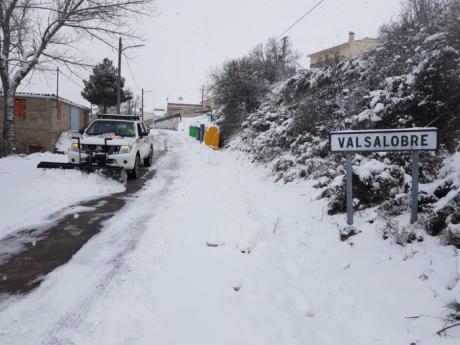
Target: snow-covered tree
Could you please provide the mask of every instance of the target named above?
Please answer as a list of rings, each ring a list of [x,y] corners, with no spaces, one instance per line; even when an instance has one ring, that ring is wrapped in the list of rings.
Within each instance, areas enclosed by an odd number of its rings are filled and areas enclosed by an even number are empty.
[[[34,70],[47,71],[57,61],[64,64],[68,67],[77,65],[86,66],[83,58],[79,58],[81,51],[78,46],[78,42],[84,37],[88,37],[105,44],[112,46],[111,40],[120,36],[126,36],[136,40],[137,37],[130,28],[130,20],[143,14],[148,14],[153,0],[94,0],[90,1],[80,0],[0,0],[0,77],[2,85],[4,106],[3,153],[7,154],[15,152],[15,127],[14,100],[17,88],[28,74]]]
[[[99,106],[105,112],[107,111],[107,107],[113,106],[117,104],[117,98],[118,70],[114,66],[111,60],[105,58],[102,62],[94,67],[93,71],[88,80],[83,81],[85,87],[81,93],[82,97],[89,101],[91,103]],[[129,90],[124,90],[125,78],[120,78],[121,96],[121,102],[123,103],[133,98]]]
[[[299,55],[293,48],[288,37],[284,37],[281,41],[274,38],[270,38],[265,45],[260,44],[254,48],[246,55],[241,58],[231,60],[223,64],[222,67],[212,72],[210,77],[211,81],[210,86],[211,93],[219,105],[223,106],[223,117],[221,117],[220,122],[222,133],[226,136],[230,135],[233,131],[238,129],[241,123],[244,119],[245,115],[257,109],[263,96],[269,89],[271,84],[284,80],[295,74]]]

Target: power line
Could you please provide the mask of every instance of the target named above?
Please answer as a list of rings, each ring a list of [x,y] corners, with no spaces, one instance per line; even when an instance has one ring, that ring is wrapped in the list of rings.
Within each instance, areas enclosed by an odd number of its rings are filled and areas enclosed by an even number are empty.
[[[277,38],[278,39],[284,35],[291,29],[301,21],[318,7],[326,0],[321,0],[314,6],[310,9],[301,17],[296,21],[280,34]]]
[[[138,89],[142,89],[138,84],[135,78],[130,65],[127,57],[125,60],[127,64],[129,70],[132,78],[134,82],[134,83]]]
[[[149,92],[160,93],[180,92],[184,92],[197,91],[196,87],[192,89],[178,89],[172,90],[174,89],[169,90],[165,90],[155,89],[149,90]],[[128,59],[125,54],[126,59],[125,60],[129,71],[131,76],[134,83],[138,89],[142,89],[137,82],[135,78]]]
[[[63,72],[60,69],[59,73],[63,75],[64,77],[75,85],[81,88],[83,87],[84,89],[84,85],[80,84],[72,79],[72,78],[68,76]],[[83,80],[82,78],[81,80]]]
[[[194,89],[180,89],[162,90],[152,90],[150,91],[158,93],[179,92],[190,92],[195,91],[193,92],[198,92],[198,89],[196,88],[192,88]]]
[[[192,89],[187,89],[163,90],[155,89],[149,90],[150,92],[159,93],[178,92],[197,91],[196,87]],[[126,59],[126,62],[131,76],[135,85],[140,89],[142,89],[137,82],[135,78],[130,65],[128,61],[128,59]]]

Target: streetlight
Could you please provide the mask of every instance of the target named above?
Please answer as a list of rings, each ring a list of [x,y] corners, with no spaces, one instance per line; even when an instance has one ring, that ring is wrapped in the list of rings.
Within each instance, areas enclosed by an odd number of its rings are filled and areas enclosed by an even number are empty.
[[[148,93],[153,91],[151,90],[144,90],[142,87],[141,100],[141,118],[143,122],[144,120],[144,93]]]
[[[134,48],[146,46],[144,44],[134,45],[128,46],[123,48],[122,45],[122,39],[120,36],[119,40],[118,61],[118,67],[117,88],[117,114],[120,115],[121,94],[121,56],[124,51],[130,48]]]

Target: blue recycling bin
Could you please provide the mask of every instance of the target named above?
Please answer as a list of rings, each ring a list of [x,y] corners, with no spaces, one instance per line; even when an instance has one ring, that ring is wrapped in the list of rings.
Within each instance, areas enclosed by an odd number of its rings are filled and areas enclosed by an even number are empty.
[[[204,140],[205,128],[205,125],[203,124],[200,125],[200,130],[199,134],[200,142],[201,144]]]

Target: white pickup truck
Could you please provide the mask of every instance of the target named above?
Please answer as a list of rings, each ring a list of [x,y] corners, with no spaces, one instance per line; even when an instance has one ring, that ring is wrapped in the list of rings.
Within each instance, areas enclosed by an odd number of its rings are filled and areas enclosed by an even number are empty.
[[[78,141],[74,139],[68,152],[68,157],[69,163],[79,164],[87,162],[90,159],[97,159],[99,156],[104,158],[104,164],[111,166],[116,166],[124,168],[133,179],[139,177],[141,164],[147,167],[151,166],[153,158],[153,136],[149,135],[150,131],[140,119],[134,116],[112,115],[100,115],[98,119],[93,121],[83,132]]]

